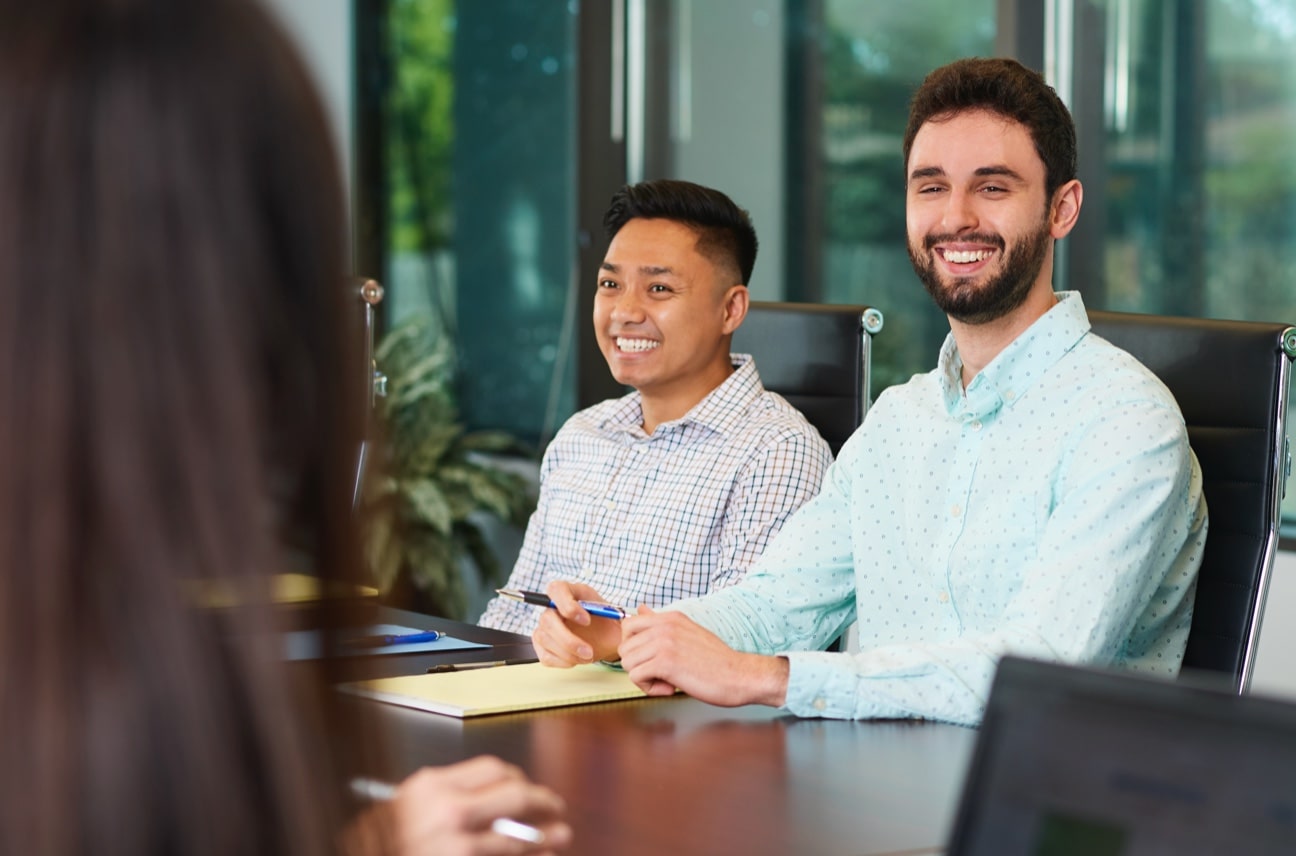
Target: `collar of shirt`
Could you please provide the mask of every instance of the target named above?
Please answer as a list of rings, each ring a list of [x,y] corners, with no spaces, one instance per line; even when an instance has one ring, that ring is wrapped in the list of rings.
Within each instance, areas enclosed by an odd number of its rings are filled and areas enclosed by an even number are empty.
[[[746,354],[731,354],[731,361],[735,369],[730,376],[681,417],[661,424],[649,439],[665,436],[690,424],[696,424],[723,435],[736,431],[746,422],[745,415],[748,408],[764,391],[752,357]],[[642,429],[643,416],[641,395],[636,391],[624,397],[618,406],[598,425],[599,429],[611,433],[628,434],[637,439],[647,438]]]
[[[1090,326],[1081,294],[1069,291],[1056,293],[1059,302],[1007,346],[982,370],[964,390],[961,382],[962,362],[952,333],[948,335],[941,350],[938,364],[948,413],[953,418],[963,421],[975,419],[984,420],[1005,406],[1010,406],[1023,395],[1032,384],[1077,344],[1089,332]]]

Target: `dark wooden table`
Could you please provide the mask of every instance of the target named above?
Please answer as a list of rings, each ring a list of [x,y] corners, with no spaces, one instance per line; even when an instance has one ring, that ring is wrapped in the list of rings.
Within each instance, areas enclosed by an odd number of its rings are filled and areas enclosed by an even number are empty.
[[[928,723],[802,720],[759,705],[728,710],[680,697],[589,705],[464,720],[374,703],[400,774],[485,753],[499,755],[565,796],[576,837],[571,853],[625,856],[652,854],[898,854],[925,852],[942,844],[952,821],[962,777],[976,736],[972,729]],[[461,662],[512,658],[530,648],[524,637],[497,635],[498,649],[453,652]],[[422,655],[368,659],[367,676],[420,672],[427,668]],[[492,631],[406,614],[394,616],[403,624],[447,630],[461,638]]]

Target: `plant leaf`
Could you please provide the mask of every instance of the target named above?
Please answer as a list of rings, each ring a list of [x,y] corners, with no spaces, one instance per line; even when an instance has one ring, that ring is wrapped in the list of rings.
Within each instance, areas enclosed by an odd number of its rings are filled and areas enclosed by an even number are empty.
[[[365,512],[371,517],[364,529],[364,558],[382,590],[400,599],[415,591],[435,613],[461,619],[467,603],[461,563],[470,559],[478,565],[483,579],[499,580],[499,562],[481,529],[468,518],[481,511],[515,523],[524,523],[535,504],[530,481],[499,466],[492,455],[529,453],[514,437],[499,431],[477,431],[467,435],[459,421],[452,388],[457,354],[443,324],[429,316],[418,316],[401,323],[384,336],[375,353],[379,368],[387,375],[389,395],[379,400],[375,409],[380,425],[373,462],[375,472],[365,490]]]
[[[443,535],[450,535],[455,521],[451,506],[440,486],[432,479],[422,478],[402,481],[402,492],[409,502],[410,507],[409,511],[416,520],[430,526]]]
[[[464,435],[461,440],[461,447],[465,452],[510,453],[520,454],[530,457],[530,450],[526,449],[518,440],[505,432],[499,431],[482,430],[469,433]]]

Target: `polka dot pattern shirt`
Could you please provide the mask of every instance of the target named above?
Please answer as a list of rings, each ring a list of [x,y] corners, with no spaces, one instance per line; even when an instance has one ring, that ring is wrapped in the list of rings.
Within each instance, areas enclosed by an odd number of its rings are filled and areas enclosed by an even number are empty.
[[[1163,677],[1178,674],[1207,527],[1200,472],[1175,400],[1154,375],[1130,356],[1091,333],[1080,294],[1063,292],[1055,306],[1004,350],[963,390],[962,365],[951,335],[943,346],[937,370],[885,391],[829,471],[821,494],[794,515],[741,585],[677,607],[739,649],[767,653],[792,652],[786,708],[800,715],[842,718],[919,717],[969,724],[979,722],[997,659],[1005,653],[1077,663],[1104,664]],[[828,653],[821,650],[857,618],[860,653]]]

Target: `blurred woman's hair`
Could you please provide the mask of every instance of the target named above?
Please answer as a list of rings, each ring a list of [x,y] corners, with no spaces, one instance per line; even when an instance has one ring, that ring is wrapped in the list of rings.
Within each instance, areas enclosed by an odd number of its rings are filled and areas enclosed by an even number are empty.
[[[244,0],[0,0],[0,615],[0,853],[195,854],[320,853],[336,847],[344,772],[329,733],[339,726],[319,674],[281,662],[283,613],[245,588],[307,560],[325,580],[346,580],[358,570],[350,512],[351,466],[360,429],[360,378],[344,271],[346,242],[340,181],[328,123],[298,56],[261,7]],[[238,609],[195,608],[195,587],[216,581],[242,598]]]

